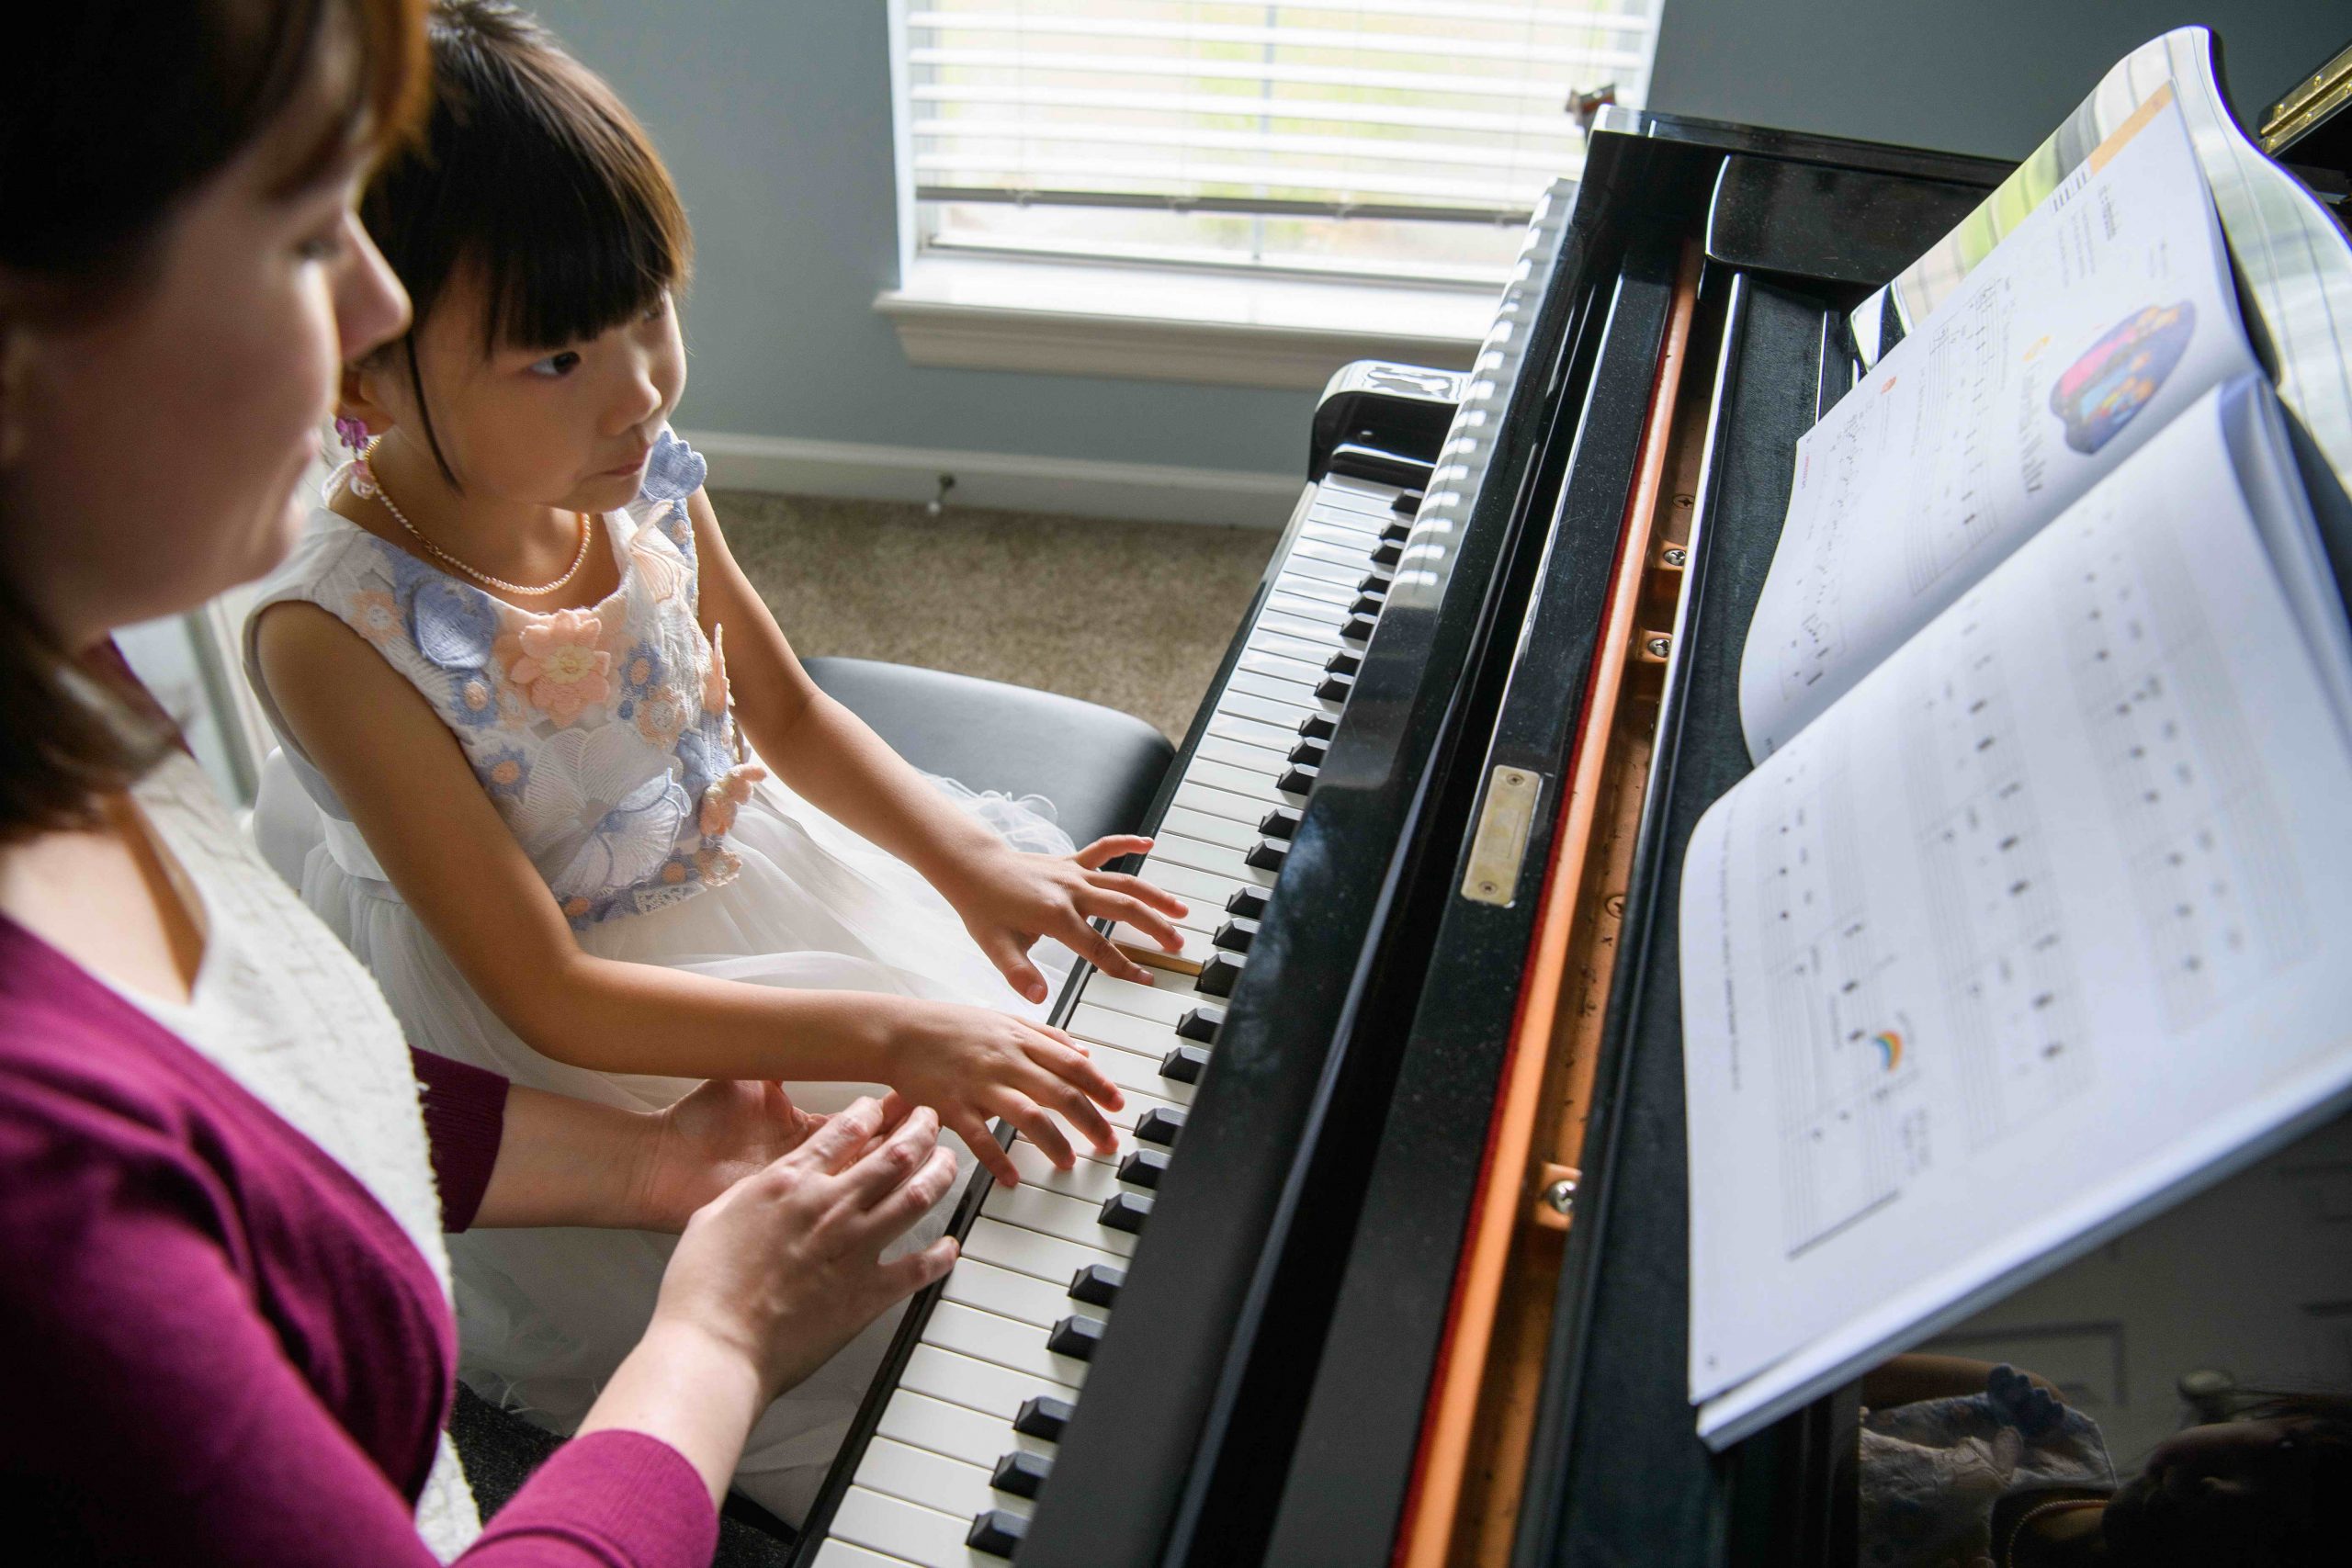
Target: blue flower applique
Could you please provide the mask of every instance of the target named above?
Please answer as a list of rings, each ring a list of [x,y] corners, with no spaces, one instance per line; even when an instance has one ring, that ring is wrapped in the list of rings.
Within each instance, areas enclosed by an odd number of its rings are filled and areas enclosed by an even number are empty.
[[[448,676],[450,694],[446,712],[451,722],[478,729],[493,723],[499,718],[496,681],[491,672],[492,648],[503,623],[497,605],[486,593],[436,575],[416,582],[408,594],[410,633],[421,655]]]
[[[656,690],[663,687],[666,672],[666,663],[660,649],[651,642],[641,640],[631,647],[620,661],[616,672],[622,695],[614,711],[618,718],[628,720],[634,717],[637,705]]]
[[[666,429],[658,437],[640,487],[639,499],[661,502],[681,502],[703,486],[707,477],[707,462],[688,445]]]
[[[475,770],[487,793],[497,798],[519,799],[528,783],[531,766],[529,758],[519,749],[504,747],[482,755],[475,762]]]

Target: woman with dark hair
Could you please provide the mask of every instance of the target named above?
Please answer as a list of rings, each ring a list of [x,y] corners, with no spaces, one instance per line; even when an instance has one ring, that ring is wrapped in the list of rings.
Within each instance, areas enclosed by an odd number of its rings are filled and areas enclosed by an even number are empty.
[[[40,1562],[287,1562],[686,1563],[708,1559],[718,1498],[758,1412],[888,1305],[945,1271],[950,1242],[884,1264],[879,1257],[953,1179],[931,1112],[863,1100],[827,1120],[801,1115],[772,1086],[713,1083],[656,1114],[588,1105],[411,1053],[366,975],[273,877],[102,649],[114,627],[193,606],[281,558],[301,517],[294,497],[345,364],[401,332],[408,306],[352,212],[366,164],[413,120],[423,32],[415,0],[93,0],[40,14],[0,118],[0,1329],[17,1354],[0,1404],[0,1463],[17,1548]],[[649,1325],[569,1445],[484,1529],[442,1439],[455,1349],[440,1231],[474,1225],[610,1224],[683,1231]]]

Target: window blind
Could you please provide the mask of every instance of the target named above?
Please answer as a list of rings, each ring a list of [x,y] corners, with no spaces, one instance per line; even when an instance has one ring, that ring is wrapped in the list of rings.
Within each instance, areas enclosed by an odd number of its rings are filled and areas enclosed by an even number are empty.
[[[1161,0],[909,0],[903,53],[909,157],[918,201],[1143,209],[1206,213],[1521,223],[1549,182],[1581,167],[1582,134],[1566,111],[1570,94],[1614,84],[1619,103],[1639,104],[1648,83],[1658,0],[1287,0],[1280,5]]]

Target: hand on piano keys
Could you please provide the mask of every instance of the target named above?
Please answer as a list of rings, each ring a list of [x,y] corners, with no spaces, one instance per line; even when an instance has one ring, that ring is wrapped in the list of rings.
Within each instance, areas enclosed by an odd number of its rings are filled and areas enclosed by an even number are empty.
[[[887,1029],[876,1076],[910,1101],[934,1110],[942,1125],[961,1137],[999,1182],[1018,1183],[1022,1173],[989,1131],[993,1119],[1009,1122],[1055,1166],[1067,1170],[1077,1157],[1057,1117],[1101,1155],[1113,1149],[1115,1138],[1105,1111],[1115,1113],[1125,1105],[1125,1094],[1091,1057],[1095,1053],[1062,1031],[986,1008],[910,998],[876,998]]]
[[[1114,860],[1149,852],[1153,840],[1138,835],[1108,835],[1066,857],[1011,851],[989,835],[990,841],[937,884],[978,945],[1015,990],[1035,1004],[1046,1000],[1045,979],[1026,956],[1029,947],[1042,936],[1058,941],[1105,973],[1131,980],[1142,978],[1136,965],[1089,922],[1098,919],[1122,922],[1170,953],[1179,951],[1182,941],[1170,919],[1189,913],[1185,901],[1139,877],[1101,869]]]
[[[905,1563],[1001,1564],[1018,1545],[1113,1310],[1224,1017],[1343,709],[1420,496],[1398,487],[1333,476],[1322,482],[1189,755],[1139,874],[1187,906],[1169,918],[1180,940],[1170,952],[1155,925],[1123,921],[1110,933],[1132,965],[1084,974],[1066,1027],[1123,1098],[1104,1113],[1116,1139],[1064,1169],[1025,1134],[1008,1151],[1022,1185],[989,1190],[817,1552],[817,1568],[893,1568]]]

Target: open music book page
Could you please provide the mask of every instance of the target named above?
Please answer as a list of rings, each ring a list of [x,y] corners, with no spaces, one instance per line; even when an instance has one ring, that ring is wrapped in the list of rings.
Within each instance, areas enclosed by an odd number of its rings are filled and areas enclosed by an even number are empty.
[[[1752,757],[1767,756],[2207,389],[2256,367],[2238,317],[2225,249],[2177,105],[2161,90],[2017,226],[1931,315],[1799,441],[1790,513],[1743,651],[1739,709]]]
[[[2249,377],[2205,396],[1917,631],[1717,802],[1694,831],[1679,893],[1681,983],[1690,1160],[1690,1388],[1703,1437],[1722,1447],[2260,1155],[2352,1099],[2352,649],[2269,390]]]

